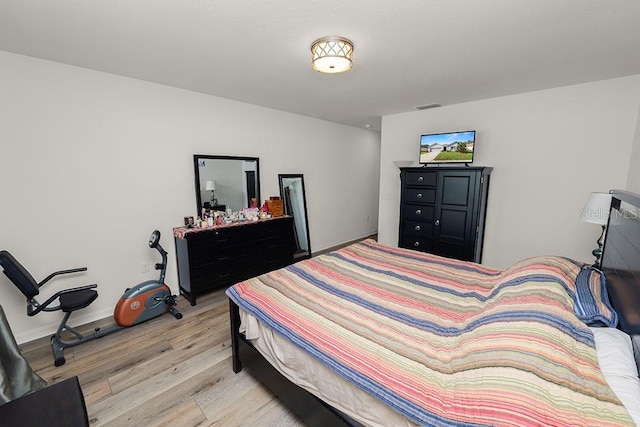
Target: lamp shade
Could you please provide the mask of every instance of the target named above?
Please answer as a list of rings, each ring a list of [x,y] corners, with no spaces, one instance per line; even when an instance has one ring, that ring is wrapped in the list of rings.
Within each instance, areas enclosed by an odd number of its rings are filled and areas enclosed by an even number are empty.
[[[590,194],[589,198],[581,212],[581,220],[590,223],[602,225],[606,225],[608,220],[611,204],[611,194],[607,193],[594,192]]]
[[[214,180],[209,180],[206,182],[206,186],[205,190],[210,191],[216,190],[216,184]]]

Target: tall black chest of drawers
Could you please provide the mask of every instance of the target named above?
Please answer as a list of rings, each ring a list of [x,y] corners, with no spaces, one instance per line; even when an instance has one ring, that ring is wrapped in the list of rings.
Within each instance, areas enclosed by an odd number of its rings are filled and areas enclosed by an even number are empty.
[[[487,167],[443,167],[428,168],[401,168],[401,195],[399,241],[399,247],[412,249],[467,261],[481,262],[490,173],[493,168]]]
[[[191,305],[195,305],[198,296],[211,291],[229,286],[241,281],[288,265],[293,262],[293,217],[281,217],[271,219],[187,232],[181,236],[175,235],[175,242],[180,293],[190,300]]]

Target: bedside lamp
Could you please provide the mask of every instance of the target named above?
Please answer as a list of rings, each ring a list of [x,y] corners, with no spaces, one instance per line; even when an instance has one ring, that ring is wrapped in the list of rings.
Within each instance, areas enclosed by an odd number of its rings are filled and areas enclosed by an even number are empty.
[[[211,191],[211,202],[212,206],[214,206],[218,205],[217,199],[214,196],[214,192],[216,189],[216,184],[214,180],[207,180],[205,190],[207,191]]]
[[[594,266],[600,269],[600,260],[602,253],[603,241],[610,210],[611,202],[611,194],[595,192],[590,194],[589,198],[581,212],[581,220],[590,223],[601,225],[602,231],[600,236],[597,241],[598,248],[594,249],[592,253],[596,259]]]

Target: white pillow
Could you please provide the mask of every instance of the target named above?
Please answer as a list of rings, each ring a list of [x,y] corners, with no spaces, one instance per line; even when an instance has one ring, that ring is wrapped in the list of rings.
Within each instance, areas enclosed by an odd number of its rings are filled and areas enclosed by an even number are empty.
[[[615,328],[597,327],[591,327],[594,336],[599,364],[606,380],[611,388],[629,412],[636,425],[640,427],[640,380],[630,337],[625,333]]]

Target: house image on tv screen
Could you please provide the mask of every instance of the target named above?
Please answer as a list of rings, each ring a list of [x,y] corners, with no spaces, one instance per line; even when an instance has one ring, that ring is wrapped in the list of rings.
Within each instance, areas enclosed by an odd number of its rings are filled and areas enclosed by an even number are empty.
[[[420,142],[420,163],[443,162],[454,162],[471,163],[473,158],[475,139],[475,131],[465,131],[463,132],[458,132],[422,135]]]

